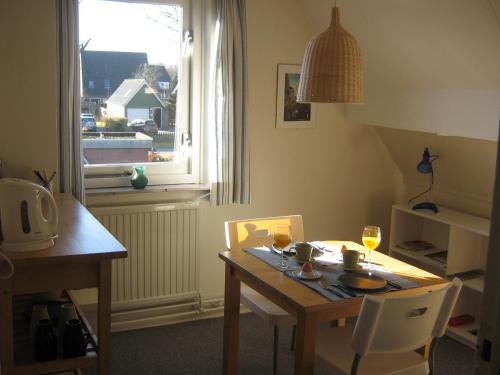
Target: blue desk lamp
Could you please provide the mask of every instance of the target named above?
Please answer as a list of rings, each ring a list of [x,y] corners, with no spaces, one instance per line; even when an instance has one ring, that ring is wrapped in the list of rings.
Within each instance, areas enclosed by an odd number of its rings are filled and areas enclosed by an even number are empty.
[[[409,204],[416,199],[426,194],[431,191],[434,181],[434,175],[433,170],[432,163],[440,157],[437,155],[431,155],[427,146],[424,151],[422,156],[422,160],[418,163],[417,167],[417,171],[423,174],[430,174],[430,184],[428,188],[423,192],[410,199],[407,204]],[[438,212],[438,208],[436,204],[431,202],[421,202],[413,206],[412,209],[416,210],[419,209],[428,209],[433,211],[436,213]]]

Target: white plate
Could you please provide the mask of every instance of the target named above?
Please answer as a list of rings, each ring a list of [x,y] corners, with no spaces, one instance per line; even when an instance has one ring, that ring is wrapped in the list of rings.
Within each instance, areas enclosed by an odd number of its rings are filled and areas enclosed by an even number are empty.
[[[302,272],[301,269],[295,269],[297,270],[293,270],[292,273],[293,275],[300,279],[309,280],[314,280],[318,279],[322,277],[322,273],[316,270],[314,270],[311,272],[305,273],[307,272]]]

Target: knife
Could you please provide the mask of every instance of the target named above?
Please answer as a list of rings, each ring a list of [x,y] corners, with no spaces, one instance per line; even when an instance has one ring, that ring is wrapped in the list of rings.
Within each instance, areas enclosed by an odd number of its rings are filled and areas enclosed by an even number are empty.
[[[400,285],[392,281],[386,280],[387,284],[392,287],[399,290],[403,289],[404,288]]]
[[[345,298],[342,294],[336,291],[332,288],[330,286],[325,280],[321,279],[318,280],[318,281],[321,288],[335,295],[340,298]]]
[[[358,295],[350,289],[340,284],[330,284],[330,285],[339,289],[345,293],[352,297],[357,297]]]

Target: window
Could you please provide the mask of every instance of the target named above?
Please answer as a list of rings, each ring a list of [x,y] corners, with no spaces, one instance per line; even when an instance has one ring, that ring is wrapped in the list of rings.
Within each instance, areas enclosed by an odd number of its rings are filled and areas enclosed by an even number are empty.
[[[153,0],[149,3],[125,1],[79,0],[79,26],[82,79],[92,91],[82,90],[82,111],[91,115],[95,121],[95,127],[90,127],[82,121],[82,145],[84,160],[85,184],[86,188],[130,186],[130,174],[135,166],[146,166],[146,174],[150,184],[198,183],[199,179],[199,116],[193,105],[201,90],[196,88],[196,71],[200,65],[196,50],[192,34],[200,31],[192,21],[194,13],[189,0]],[[104,84],[100,87],[93,85],[96,80]]]

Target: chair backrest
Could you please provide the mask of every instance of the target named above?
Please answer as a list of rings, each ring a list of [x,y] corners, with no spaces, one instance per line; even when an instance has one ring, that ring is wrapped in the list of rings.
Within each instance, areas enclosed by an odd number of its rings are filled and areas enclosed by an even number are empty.
[[[365,296],[353,335],[352,346],[355,352],[362,356],[372,353],[400,353],[415,350],[425,345],[433,338],[443,336],[449,319],[463,284],[459,279],[455,278],[452,282],[432,291],[424,292],[416,295],[395,297]]]
[[[227,248],[233,250],[266,245],[271,245],[273,242],[273,235],[276,225],[281,224],[286,224],[291,226],[292,241],[304,241],[303,223],[301,214],[286,216],[230,221],[225,221],[225,232]]]

